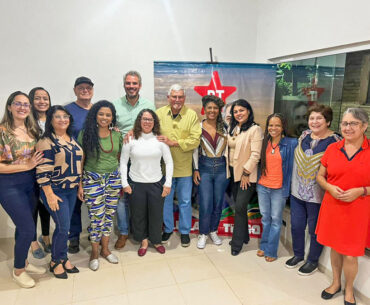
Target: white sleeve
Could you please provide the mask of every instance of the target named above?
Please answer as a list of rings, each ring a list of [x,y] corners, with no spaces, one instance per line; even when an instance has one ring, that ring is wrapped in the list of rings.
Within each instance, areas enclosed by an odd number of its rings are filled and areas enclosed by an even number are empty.
[[[199,151],[199,147],[195,149],[194,148],[193,155],[193,168],[194,170],[198,170],[199,169],[198,167]]]
[[[123,188],[129,186],[127,179],[127,175],[128,175],[127,171],[128,169],[127,164],[130,157],[130,152],[132,140],[128,143],[123,145],[121,153],[120,162],[120,167],[122,186]]]
[[[169,148],[166,144],[162,143],[162,156],[165,163],[166,173],[166,179],[164,185],[164,186],[169,187],[171,187],[172,183],[173,169],[173,162],[171,153]]]

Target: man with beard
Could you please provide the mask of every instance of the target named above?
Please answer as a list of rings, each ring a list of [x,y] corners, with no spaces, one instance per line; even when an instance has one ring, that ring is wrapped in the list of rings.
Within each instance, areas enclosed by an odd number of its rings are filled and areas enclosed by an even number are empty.
[[[141,76],[137,71],[128,71],[123,78],[123,84],[126,95],[113,102],[116,110],[117,124],[123,137],[132,129],[137,116],[140,111],[148,108],[155,111],[155,107],[154,103],[140,96],[139,93],[142,85]],[[124,247],[128,236],[129,226],[128,201],[126,195],[119,200],[117,208],[117,223],[120,235],[114,247],[118,250]]]

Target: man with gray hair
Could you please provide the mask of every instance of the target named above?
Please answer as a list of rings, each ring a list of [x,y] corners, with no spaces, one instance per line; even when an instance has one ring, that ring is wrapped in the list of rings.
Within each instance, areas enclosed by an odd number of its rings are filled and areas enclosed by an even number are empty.
[[[155,107],[154,103],[140,96],[139,93],[142,85],[141,76],[138,71],[128,71],[123,78],[123,85],[126,95],[113,102],[116,110],[117,125],[123,137],[132,129],[137,116],[140,111],[147,108],[155,111]],[[114,247],[118,250],[124,247],[128,238],[129,224],[129,220],[128,201],[126,195],[119,200],[117,208],[117,223],[120,235]]]
[[[159,141],[163,142],[170,147],[174,165],[171,192],[165,199],[163,216],[164,222],[164,231],[162,237],[162,243],[167,243],[174,229],[173,202],[175,191],[177,195],[179,211],[179,231],[181,235],[181,244],[184,248],[190,245],[190,239],[189,235],[191,227],[192,213],[191,201],[192,183],[192,156],[193,150],[199,146],[200,142],[201,129],[198,117],[195,111],[185,106],[185,91],[182,86],[175,84],[169,89],[167,97],[169,105],[159,108],[156,112],[160,121],[160,131],[161,135],[157,137]]]

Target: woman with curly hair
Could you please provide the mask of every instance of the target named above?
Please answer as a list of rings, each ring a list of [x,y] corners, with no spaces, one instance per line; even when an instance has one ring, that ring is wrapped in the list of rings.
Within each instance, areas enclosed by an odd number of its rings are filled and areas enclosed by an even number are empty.
[[[113,222],[113,218],[116,211],[121,187],[121,181],[118,158],[122,147],[122,137],[120,132],[113,130],[113,127],[116,123],[116,110],[111,102],[103,100],[94,104],[88,113],[83,130],[79,133],[78,141],[82,146],[85,155],[83,164],[83,178],[79,188],[78,195],[79,199],[87,205],[90,224],[88,230],[92,247],[89,266],[91,270],[96,271],[99,267],[99,243],[101,247],[100,255],[104,257],[107,261],[113,264],[118,264],[118,258],[109,249],[109,238],[112,232]]]
[[[152,243],[157,251],[164,255],[165,249],[161,244],[161,235],[163,219],[163,212],[164,198],[170,193],[173,171],[173,163],[169,147],[165,143],[158,141],[156,136],[160,136],[160,129],[159,120],[156,114],[150,109],[144,109],[138,115],[135,122],[133,131],[134,139],[130,139],[129,143],[125,144],[121,155],[121,162],[122,184],[124,192],[129,193],[129,203],[132,219],[132,225],[133,235],[135,240],[142,243],[138,251],[138,256],[145,256],[148,246],[148,240]],[[161,161],[162,157],[165,163],[166,175],[164,182],[161,166]],[[127,163],[130,158],[131,164],[129,171],[129,179],[127,179]]]
[[[205,112],[206,118],[201,122],[202,134],[200,140],[200,147],[194,150],[193,157],[194,168],[193,179],[194,183],[199,186],[199,233],[197,245],[199,249],[205,248],[208,235],[215,245],[221,245],[222,241],[217,234],[218,227],[221,215],[225,191],[229,182],[225,155],[227,143],[227,131],[223,122],[221,113],[224,103],[221,98],[211,95],[207,95],[202,98],[202,102]]]

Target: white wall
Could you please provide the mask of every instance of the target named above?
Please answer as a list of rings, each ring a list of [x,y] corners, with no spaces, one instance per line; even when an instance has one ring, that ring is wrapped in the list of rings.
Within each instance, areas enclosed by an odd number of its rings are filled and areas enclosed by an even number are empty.
[[[370,40],[370,20],[369,16],[370,4],[370,0],[309,0],[259,0],[258,30],[257,34],[256,61],[261,62],[271,58],[280,57],[303,52],[335,47],[348,44],[357,43]]]
[[[82,75],[90,77],[95,84],[95,101],[104,98],[111,100],[123,95],[122,80],[123,74],[132,68],[141,72],[143,79],[142,95],[153,100],[153,61],[159,60],[182,61],[209,61],[209,47],[213,47],[213,53],[220,62],[254,62],[256,46],[257,12],[257,3],[253,0],[242,1],[236,0],[190,0],[184,1],[172,0],[31,0],[0,1],[0,26],[1,30],[0,69],[2,75],[0,85],[0,113],[3,113],[4,103],[11,92],[18,90],[27,91],[36,86],[42,86],[51,91],[52,104],[63,104],[75,98],[72,90],[75,79]]]

